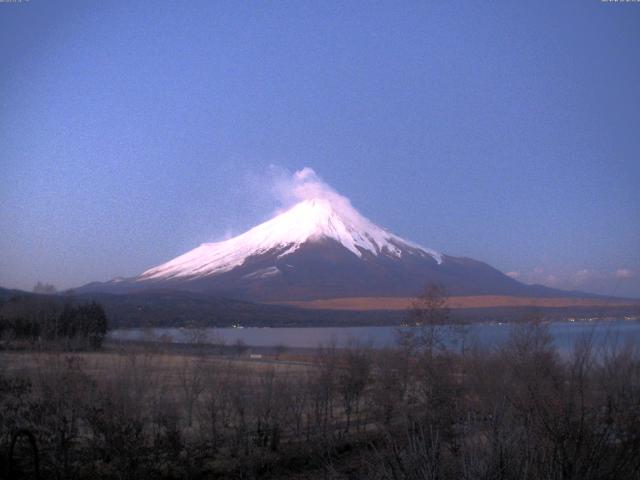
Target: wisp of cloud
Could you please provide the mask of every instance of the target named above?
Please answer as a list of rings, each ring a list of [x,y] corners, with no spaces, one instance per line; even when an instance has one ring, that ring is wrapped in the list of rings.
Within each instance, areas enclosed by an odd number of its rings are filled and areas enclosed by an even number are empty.
[[[292,173],[287,170],[272,165],[270,168],[271,173],[274,180],[272,190],[280,206],[276,213],[281,213],[295,204],[301,201],[315,199],[321,199],[329,201],[337,211],[348,210],[353,208],[349,199],[337,192],[330,186],[310,167],[305,167]]]

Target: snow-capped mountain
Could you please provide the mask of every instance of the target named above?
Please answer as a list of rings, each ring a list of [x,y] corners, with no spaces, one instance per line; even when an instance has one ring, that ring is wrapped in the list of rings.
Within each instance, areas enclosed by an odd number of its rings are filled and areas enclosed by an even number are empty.
[[[442,263],[442,255],[432,250],[423,248],[405,240],[379,227],[361,215],[350,204],[336,205],[325,199],[313,199],[302,201],[286,212],[234,238],[221,242],[204,244],[164,264],[147,270],[139,277],[137,281],[171,279],[196,279],[227,272],[244,264],[247,259],[270,253],[281,259],[294,253],[307,243],[317,243],[328,240],[335,241],[357,257],[381,255],[398,258],[404,255],[414,255],[434,258],[438,263]],[[279,273],[275,264],[271,269],[264,272],[252,272],[257,275],[270,276]]]
[[[417,295],[428,282],[443,284],[452,295],[508,295],[553,296],[559,292],[545,287],[523,285],[484,263],[469,259],[448,256],[408,241],[378,226],[363,216],[343,197],[306,199],[272,219],[226,241],[204,244],[172,260],[147,270],[135,278],[85,285],[80,291],[97,291],[117,293],[139,290],[184,290],[258,301],[280,301],[354,297],[400,297]]]

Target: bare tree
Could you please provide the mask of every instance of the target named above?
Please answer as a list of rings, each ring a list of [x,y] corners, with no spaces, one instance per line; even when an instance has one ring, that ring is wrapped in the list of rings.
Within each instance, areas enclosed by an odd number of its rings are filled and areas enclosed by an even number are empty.
[[[186,340],[195,350],[200,355],[204,353],[206,347],[209,342],[209,335],[208,330],[204,327],[200,325],[196,324],[189,324],[184,330],[184,335]]]
[[[225,350],[226,340],[222,333],[214,329],[210,334],[208,340],[214,349],[215,353],[219,355],[223,355]]]
[[[372,377],[372,386],[370,394],[370,399],[372,406],[376,411],[376,417],[382,419],[383,425],[389,426],[397,411],[401,411],[406,409],[406,389],[407,385],[405,367],[406,367],[404,355],[401,351],[387,350],[383,350],[378,352],[373,358],[373,363],[374,371]]]
[[[39,280],[33,288],[33,292],[35,293],[44,294],[54,294],[58,291],[54,285],[47,283],[43,283]]]
[[[233,345],[234,350],[237,356],[241,356],[243,355],[247,352],[248,348],[248,347],[244,341],[244,340],[240,339],[237,339]]]
[[[327,347],[319,347],[315,361],[318,367],[307,374],[308,389],[310,397],[311,409],[308,415],[307,428],[307,436],[310,436],[313,430],[312,425],[316,426],[323,436],[326,436],[330,428],[329,422],[333,419],[333,415],[334,403],[336,395],[336,381],[338,369],[338,355],[335,342],[331,342]]]
[[[224,425],[228,423],[228,414],[225,413],[228,406],[227,396],[228,388],[227,380],[229,376],[230,366],[226,366],[226,374],[217,362],[212,362],[206,369],[203,381],[203,400],[198,410],[201,429],[204,433],[204,438],[208,439],[211,446],[215,451],[218,447],[221,438]]]
[[[431,356],[436,350],[444,348],[445,344],[442,328],[449,320],[449,310],[447,306],[448,298],[446,291],[441,285],[433,284],[428,284],[420,296],[413,301],[408,313],[408,324],[417,328],[412,339],[408,333],[402,340],[407,347],[415,348],[419,348]]]
[[[182,400],[185,406],[187,417],[187,426],[191,427],[193,423],[193,417],[194,409],[205,388],[204,384],[205,380],[205,371],[204,360],[201,358],[184,358],[178,372],[178,378],[182,393]]]
[[[287,345],[280,343],[282,344],[277,344],[274,348],[276,359],[278,359],[283,355],[290,349]]]
[[[371,363],[369,350],[355,345],[347,349],[343,356],[343,364],[338,376],[338,388],[342,397],[346,420],[345,432],[349,432],[352,416],[358,417],[360,409],[361,399],[365,389],[369,382],[371,369]]]

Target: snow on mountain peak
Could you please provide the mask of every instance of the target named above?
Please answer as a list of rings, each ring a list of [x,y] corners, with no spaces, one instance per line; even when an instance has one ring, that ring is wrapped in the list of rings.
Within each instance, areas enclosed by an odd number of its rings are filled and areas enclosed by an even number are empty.
[[[250,256],[274,252],[280,257],[293,253],[303,244],[324,239],[335,240],[358,257],[368,254],[400,257],[406,252],[431,256],[440,264],[442,260],[440,254],[407,241],[379,227],[356,211],[345,197],[336,198],[312,198],[301,201],[288,210],[240,235],[225,241],[204,244],[166,263],[148,270],[138,277],[139,280],[197,277],[207,276],[228,271],[240,265]]]

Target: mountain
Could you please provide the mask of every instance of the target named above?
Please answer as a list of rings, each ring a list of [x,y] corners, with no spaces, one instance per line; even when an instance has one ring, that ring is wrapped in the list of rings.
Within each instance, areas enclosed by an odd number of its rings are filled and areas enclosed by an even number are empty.
[[[429,283],[442,284],[451,295],[501,295],[534,297],[589,296],[578,292],[565,292],[538,285],[524,285],[485,263],[471,259],[449,256],[410,242],[378,226],[363,216],[343,197],[306,199],[276,217],[226,241],[204,244],[174,259],[146,271],[136,277],[86,285],[76,291],[85,292],[127,293],[145,290],[187,291],[261,302],[279,302],[352,297],[414,297]]]

